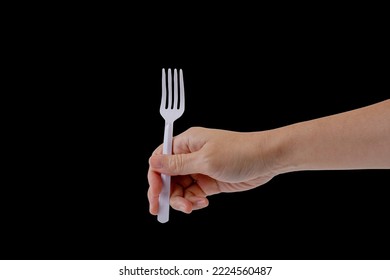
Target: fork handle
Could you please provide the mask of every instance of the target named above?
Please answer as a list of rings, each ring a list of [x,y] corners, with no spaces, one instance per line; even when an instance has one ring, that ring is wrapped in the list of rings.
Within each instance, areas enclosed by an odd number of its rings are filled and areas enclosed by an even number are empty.
[[[171,176],[166,174],[161,174],[162,182],[163,183],[162,190],[159,196],[159,210],[157,218],[159,222],[164,223],[169,220],[169,211],[170,207],[169,204],[170,196],[171,180]],[[173,123],[165,122],[164,135],[163,150],[163,154],[172,154],[172,149],[173,127]]]

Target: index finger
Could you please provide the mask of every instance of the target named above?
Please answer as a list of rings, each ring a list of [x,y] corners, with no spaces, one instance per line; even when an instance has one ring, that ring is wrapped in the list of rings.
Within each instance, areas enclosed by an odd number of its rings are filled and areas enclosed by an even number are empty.
[[[149,211],[152,215],[156,215],[158,214],[159,202],[159,194],[161,193],[162,187],[162,181],[161,176],[158,172],[153,171],[149,168],[147,176],[149,184],[149,188],[147,194],[147,195],[149,202]]]

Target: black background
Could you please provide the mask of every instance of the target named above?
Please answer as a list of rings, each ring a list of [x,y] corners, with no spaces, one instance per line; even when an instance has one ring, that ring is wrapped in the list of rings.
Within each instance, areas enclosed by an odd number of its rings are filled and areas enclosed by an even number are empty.
[[[318,21],[314,18],[279,21],[247,20],[238,26],[234,16],[225,22],[216,21],[214,25],[202,27],[195,22],[188,26],[155,24],[142,30],[124,17],[98,22],[92,20],[71,28],[66,22],[50,28],[46,21],[39,27],[22,26],[21,42],[14,45],[15,62],[9,70],[12,86],[9,100],[3,104],[6,108],[5,127],[10,129],[4,136],[8,144],[3,147],[11,156],[7,158],[0,198],[2,246],[0,253],[2,259],[320,259],[377,259],[389,257],[388,202],[389,170],[322,171],[300,172],[281,175],[259,188],[246,192],[211,196],[209,207],[188,215],[173,210],[168,224],[161,224],[148,213],[147,188],[148,157],[163,140],[163,120],[159,113],[162,68],[182,68],[184,73],[186,96],[186,108],[182,117],[175,122],[174,135],[192,126],[201,126],[242,131],[254,131],[268,129],[365,106],[388,98],[388,44],[381,28],[381,21],[338,21],[325,17]]]

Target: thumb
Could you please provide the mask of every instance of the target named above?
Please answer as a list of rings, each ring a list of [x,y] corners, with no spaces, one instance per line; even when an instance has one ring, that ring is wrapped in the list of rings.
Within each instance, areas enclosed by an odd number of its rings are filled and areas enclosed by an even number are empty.
[[[197,173],[200,173],[199,166],[202,166],[196,163],[198,162],[196,155],[196,152],[194,153],[185,154],[167,155],[162,154],[158,155],[154,155],[150,157],[149,162],[151,169],[152,169],[158,172],[170,175],[185,175]]]

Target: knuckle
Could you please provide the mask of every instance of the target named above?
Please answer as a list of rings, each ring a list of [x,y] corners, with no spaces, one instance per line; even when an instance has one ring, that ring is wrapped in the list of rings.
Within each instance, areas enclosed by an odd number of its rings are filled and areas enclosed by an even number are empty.
[[[181,154],[170,157],[168,164],[169,170],[170,170],[175,173],[180,172],[183,168],[183,159],[181,155],[179,155]]]

